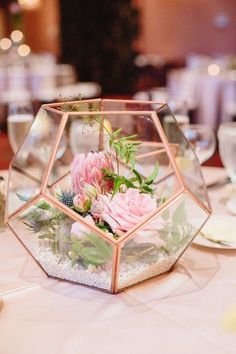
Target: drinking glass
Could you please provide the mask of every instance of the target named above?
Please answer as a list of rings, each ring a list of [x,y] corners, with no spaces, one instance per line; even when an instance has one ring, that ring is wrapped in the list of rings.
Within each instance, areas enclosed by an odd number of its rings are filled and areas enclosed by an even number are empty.
[[[229,200],[227,203],[227,207],[229,211],[235,214],[236,212],[236,122],[228,122],[221,124],[218,130],[219,150],[221,159],[223,164],[230,179],[232,184],[232,192]]]
[[[32,123],[34,118],[32,105],[28,102],[15,102],[9,104],[8,109],[7,126],[8,124],[8,134],[10,145],[14,153],[17,151],[24,139]]]
[[[181,129],[186,125],[190,123],[190,119],[188,113],[188,106],[186,101],[182,101],[174,100],[173,99],[167,102],[177,122]],[[173,121],[172,119],[171,121]]]
[[[185,125],[182,129],[184,134],[190,143],[196,154],[200,163],[201,164],[202,164],[208,160],[214,153],[216,148],[216,139],[214,131],[209,126],[200,124],[187,124],[189,125]]]

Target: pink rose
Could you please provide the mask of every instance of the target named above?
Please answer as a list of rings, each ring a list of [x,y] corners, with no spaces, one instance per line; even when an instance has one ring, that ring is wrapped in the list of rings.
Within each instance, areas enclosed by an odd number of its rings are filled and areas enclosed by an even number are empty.
[[[84,194],[88,191],[89,187],[94,187],[96,194],[100,194],[112,191],[113,183],[110,181],[104,180],[103,169],[114,170],[112,162],[110,157],[107,153],[103,152],[89,152],[87,155],[83,154],[79,154],[75,156],[72,165],[72,169],[71,173],[72,179],[72,184],[73,190],[77,193]]]
[[[98,211],[99,209],[101,219],[109,224],[113,232],[119,235],[129,230],[141,222],[143,218],[157,209],[157,204],[150,194],[142,194],[136,189],[129,188],[126,193],[117,193],[112,199],[111,195],[102,195],[92,204],[91,212],[96,209],[96,217],[98,217]],[[151,242],[157,244],[160,248],[165,242],[159,238],[158,230],[162,229],[164,225],[162,217],[158,217],[145,225],[136,235],[134,239],[137,242]]]

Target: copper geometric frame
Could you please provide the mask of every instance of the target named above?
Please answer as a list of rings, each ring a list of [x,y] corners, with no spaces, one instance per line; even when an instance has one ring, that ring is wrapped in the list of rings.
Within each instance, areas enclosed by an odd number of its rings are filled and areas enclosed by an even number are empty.
[[[158,215],[159,215],[182,197],[187,196],[206,213],[206,217],[195,234],[196,235],[200,229],[208,219],[212,212],[208,195],[204,185],[204,193],[206,200],[206,204],[197,196],[190,191],[175,159],[175,149],[178,149],[178,144],[171,144],[168,140],[158,117],[159,112],[168,107],[165,103],[161,104],[157,102],[143,101],[121,100],[96,99],[92,100],[82,100],[83,103],[88,104],[98,103],[100,106],[100,111],[92,111],[88,110],[76,112],[67,112],[59,110],[63,103],[44,104],[41,108],[53,114],[60,115],[60,122],[47,168],[44,174],[40,189],[34,197],[12,213],[8,214],[8,204],[6,210],[5,223],[17,237],[30,254],[35,257],[27,248],[22,240],[18,237],[17,232],[9,223],[18,216],[41,199],[43,199],[50,203],[74,220],[78,220],[82,224],[92,231],[96,232],[101,238],[114,247],[112,266],[111,289],[98,289],[112,293],[116,293],[124,289],[119,289],[118,283],[118,279],[121,251],[124,242],[130,239],[146,224],[154,219]],[[45,194],[49,184],[49,180],[51,171],[55,160],[58,147],[69,116],[88,115],[92,116],[99,113],[104,117],[114,114],[117,115],[125,115],[129,114],[136,115],[148,115],[152,120],[161,138],[162,142],[147,142],[147,144],[153,144],[161,149],[157,151],[151,152],[137,156],[137,159],[157,154],[165,150],[173,168],[174,174],[177,179],[180,186],[180,190],[170,197],[167,203],[160,206],[153,212],[144,218],[140,223],[136,225],[130,230],[126,232],[118,239],[111,238],[108,234],[95,226],[88,224],[85,219],[72,210],[63,205],[52,195]],[[138,110],[104,110],[104,105],[109,103],[120,104],[126,106],[136,104],[145,107],[153,107],[158,106],[158,109]],[[14,164],[15,158],[14,157],[9,167],[10,173],[20,169]],[[103,150],[103,132],[101,129],[99,143],[99,150]],[[172,266],[174,265],[185,250],[189,242],[175,261]],[[9,178],[8,189],[8,195],[10,195],[10,180]],[[73,101],[69,104],[75,104],[79,101]],[[24,175],[24,170],[20,170],[21,175]],[[48,275],[41,265],[36,261],[44,271]]]

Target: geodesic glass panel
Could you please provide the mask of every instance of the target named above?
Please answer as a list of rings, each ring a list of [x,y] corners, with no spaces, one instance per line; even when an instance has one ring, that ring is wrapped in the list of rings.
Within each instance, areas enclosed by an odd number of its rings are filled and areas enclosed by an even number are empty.
[[[31,200],[39,194],[41,185],[40,181],[29,175],[24,171],[18,170],[14,167],[12,167],[9,173],[8,183],[7,206],[6,214],[9,216],[16,211],[24,206],[27,202]]]
[[[6,221],[40,264],[48,275],[90,286],[115,293],[131,285],[167,271],[174,264],[211,213],[207,195],[199,164],[190,146],[179,129],[167,106],[159,103],[100,99],[71,102],[65,102],[43,106],[11,165],[11,175],[8,192],[9,209],[16,213],[6,216]],[[37,217],[39,212],[41,226],[33,219],[27,221],[28,216]],[[12,195],[22,203],[16,209],[12,200]],[[32,190],[31,194],[25,190],[24,186]],[[21,174],[26,179],[18,178],[16,174]],[[26,146],[30,154],[25,155]],[[171,130],[168,128],[171,118]],[[15,188],[16,180],[19,185]]]
[[[176,121],[174,116],[166,104],[157,111],[157,115],[162,125],[165,135],[168,140],[169,144],[174,144],[179,147],[176,151],[175,159],[184,182],[189,190],[194,194],[208,207],[210,207],[209,198],[208,200],[207,193],[205,183],[202,173],[199,161],[195,153],[191,147],[190,144],[182,132]]]
[[[202,224],[206,221],[209,216],[207,212],[200,208],[198,204],[188,195],[183,195],[177,200],[154,217],[125,241],[121,251],[119,271],[118,282],[118,286],[119,290],[163,273],[169,271],[178,259],[181,254],[197,233]]]
[[[61,122],[62,114],[59,112],[57,113],[41,108],[36,116],[32,125],[29,130],[27,135],[12,161],[12,166],[13,166],[26,172],[33,177],[41,181],[44,173],[49,162],[51,158],[52,150],[56,141],[59,126]],[[58,152],[58,158],[62,156],[64,152],[64,145],[60,144],[60,148]]]
[[[49,276],[66,280],[102,289],[107,291],[111,291],[112,268],[113,258],[113,246],[104,240],[95,232],[78,221],[71,218],[67,214],[56,208],[49,202],[41,198],[38,202],[32,205],[21,213],[15,218],[9,221],[9,225],[21,241],[47,274]]]

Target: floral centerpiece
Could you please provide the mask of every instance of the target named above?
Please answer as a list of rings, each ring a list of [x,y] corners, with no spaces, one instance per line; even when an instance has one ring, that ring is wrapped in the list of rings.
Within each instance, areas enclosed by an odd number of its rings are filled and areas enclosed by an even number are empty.
[[[53,114],[62,117],[45,173],[42,177],[42,186],[38,181],[34,171],[35,159],[29,154],[27,159],[28,169],[21,167],[20,153],[32,140],[34,126],[30,130],[26,139],[11,165],[11,172],[20,174],[35,184],[30,193],[22,193],[22,186],[15,192],[22,204],[20,208],[7,214],[7,224],[17,235],[48,275],[95,287],[106,291],[117,292],[129,286],[169,270],[174,264],[210,214],[210,208],[205,201],[206,193],[203,181],[199,192],[199,181],[194,194],[188,191],[190,187],[190,177],[194,168],[200,169],[194,154],[189,158],[190,147],[183,137],[184,149],[179,143],[183,133],[179,132],[178,143],[167,142],[164,131],[158,132],[162,140],[157,139],[157,131],[163,129],[158,124],[156,113],[145,117],[140,113],[141,123],[146,118],[147,128],[152,128],[155,136],[146,137],[141,126],[136,126],[134,135],[127,133],[129,125],[113,128],[114,120],[109,120],[109,114],[114,116],[114,111],[98,109],[87,105],[94,101],[80,101],[73,103],[67,102],[43,109],[45,119],[45,111],[52,127],[52,136],[56,123]],[[94,151],[88,148],[85,152],[72,152],[70,138],[74,134],[75,119],[79,122],[82,135],[87,139],[82,147],[89,141],[93,144],[93,139],[98,139],[98,148]],[[127,116],[128,110],[115,112]],[[180,164],[179,160],[185,161],[188,155],[188,163]],[[13,191],[9,190],[8,206]],[[18,230],[12,221],[17,220]],[[65,146],[62,154],[62,141]],[[182,167],[183,177],[179,174]]]

